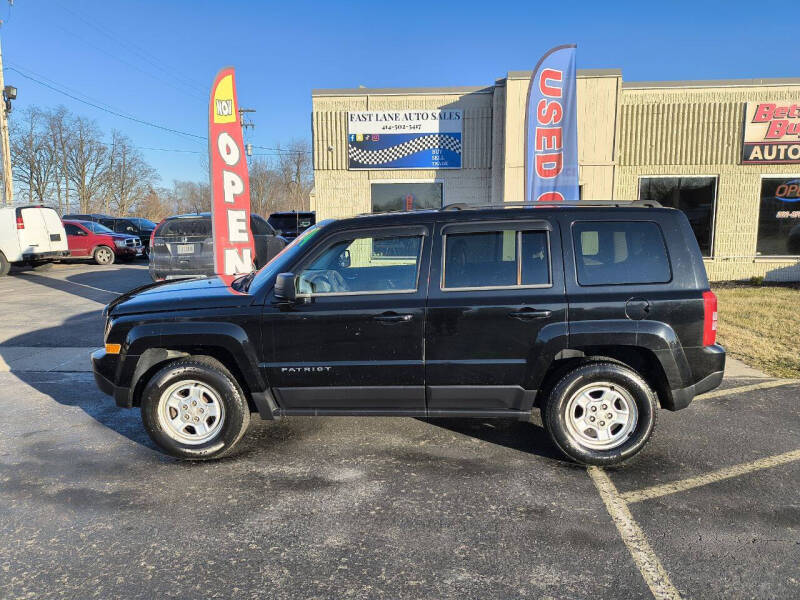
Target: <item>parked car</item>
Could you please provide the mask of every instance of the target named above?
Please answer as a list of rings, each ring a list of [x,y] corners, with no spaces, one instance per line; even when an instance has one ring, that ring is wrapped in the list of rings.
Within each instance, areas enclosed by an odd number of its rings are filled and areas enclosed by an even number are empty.
[[[96,383],[122,407],[140,406],[145,427],[154,442],[167,453],[181,458],[208,459],[230,453],[245,432],[252,409],[268,420],[291,415],[373,415],[528,419],[536,407],[553,442],[568,457],[582,464],[611,465],[640,453],[653,432],[659,407],[674,411],[688,406],[694,396],[718,387],[723,377],[725,350],[716,344],[717,302],[708,282],[698,243],[682,212],[634,202],[628,206],[583,202],[577,205],[452,210],[383,214],[323,222],[306,231],[261,271],[235,279],[229,287],[219,278],[148,285],[120,296],[106,307],[105,348],[92,354]]]
[[[99,223],[116,233],[132,235],[137,237],[141,240],[142,246],[142,256],[148,257],[149,253],[149,244],[152,233],[156,226],[152,221],[138,217],[117,217],[101,214],[73,214],[62,217],[66,220],[73,220],[90,221]]]
[[[142,254],[142,245],[140,239],[133,235],[115,233],[108,228],[96,222],[76,220],[63,220],[68,242],[71,257],[81,257],[90,258],[100,265],[108,265],[114,263],[115,259],[126,260],[131,260]]]
[[[49,267],[52,262],[69,255],[66,235],[60,219],[54,209],[38,205],[7,207],[0,208],[0,276],[7,275],[11,265],[27,265],[37,269]]]
[[[314,212],[307,212],[290,211],[272,213],[268,219],[269,224],[283,237],[288,240],[292,240],[304,231],[316,223],[316,217]]]
[[[149,268],[151,277],[155,282],[161,280],[214,275],[214,263],[212,226],[210,213],[205,213],[181,215],[168,218],[159,223],[152,237]],[[262,267],[283,249],[287,241],[278,235],[263,217],[251,213],[251,228],[254,238],[256,254],[255,262],[257,268]]]

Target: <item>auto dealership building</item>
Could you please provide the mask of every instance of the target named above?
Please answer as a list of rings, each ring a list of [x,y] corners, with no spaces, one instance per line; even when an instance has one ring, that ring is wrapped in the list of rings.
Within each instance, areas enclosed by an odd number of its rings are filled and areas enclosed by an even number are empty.
[[[800,281],[800,78],[710,81],[624,82],[619,69],[577,71],[580,184],[581,200],[653,200],[682,209],[693,225],[711,280],[745,279],[756,276],[783,281]],[[525,107],[530,72],[515,71],[485,87],[314,90],[312,123],[315,187],[311,201],[318,220],[370,212],[437,207],[451,203],[494,204],[523,201]]]

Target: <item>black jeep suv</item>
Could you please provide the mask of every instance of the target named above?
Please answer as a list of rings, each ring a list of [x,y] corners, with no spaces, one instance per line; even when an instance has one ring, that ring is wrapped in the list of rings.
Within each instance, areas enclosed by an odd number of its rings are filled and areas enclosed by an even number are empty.
[[[579,463],[605,465],[621,462],[641,451],[653,432],[658,408],[684,409],[695,395],[715,388],[722,380],[726,351],[716,343],[716,299],[709,286],[697,242],[685,216],[677,210],[637,205],[585,204],[477,209],[456,205],[439,210],[364,216],[320,223],[305,232],[261,270],[226,283],[218,278],[152,284],[120,296],[106,307],[105,348],[92,356],[97,384],[123,407],[140,406],[145,427],[155,443],[170,455],[193,459],[217,458],[231,451],[246,431],[252,411],[269,420],[291,415],[375,415],[427,417],[507,417],[527,420],[536,406],[553,441],[566,455]]]

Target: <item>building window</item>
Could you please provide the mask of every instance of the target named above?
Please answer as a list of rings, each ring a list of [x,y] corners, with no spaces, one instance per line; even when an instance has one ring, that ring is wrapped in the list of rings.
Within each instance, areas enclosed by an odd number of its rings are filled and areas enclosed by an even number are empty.
[[[442,207],[443,195],[443,183],[398,183],[372,183],[371,188],[371,204],[373,213],[378,213],[398,211],[428,209],[438,209]]]
[[[760,211],[757,242],[757,254],[767,256],[800,256],[800,176],[795,177],[767,178],[761,180]]]
[[[695,234],[703,256],[710,257],[712,249],[717,177],[641,177],[639,181],[639,200],[654,200],[667,207],[677,208],[685,213]]]
[[[578,282],[581,286],[662,283],[670,282],[672,275],[663,235],[659,226],[652,222],[578,222],[573,225],[572,232],[575,251]]]

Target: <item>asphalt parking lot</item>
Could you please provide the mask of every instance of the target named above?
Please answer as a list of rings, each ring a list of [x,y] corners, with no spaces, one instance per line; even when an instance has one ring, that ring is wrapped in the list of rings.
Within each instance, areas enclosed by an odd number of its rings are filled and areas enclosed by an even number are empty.
[[[143,431],[138,411],[119,410],[95,386],[88,368],[88,352],[102,343],[101,308],[117,294],[149,281],[144,264],[97,266],[76,264],[57,266],[47,273],[17,272],[0,280],[0,404],[4,425],[0,441],[0,598],[653,598],[800,598],[800,383],[763,378],[745,370],[726,378],[723,386],[677,414],[661,411],[655,437],[637,461],[618,469],[586,469],[563,461],[537,422],[379,418],[287,418],[273,423],[255,419],[237,455],[215,463],[182,463],[158,453]]]

